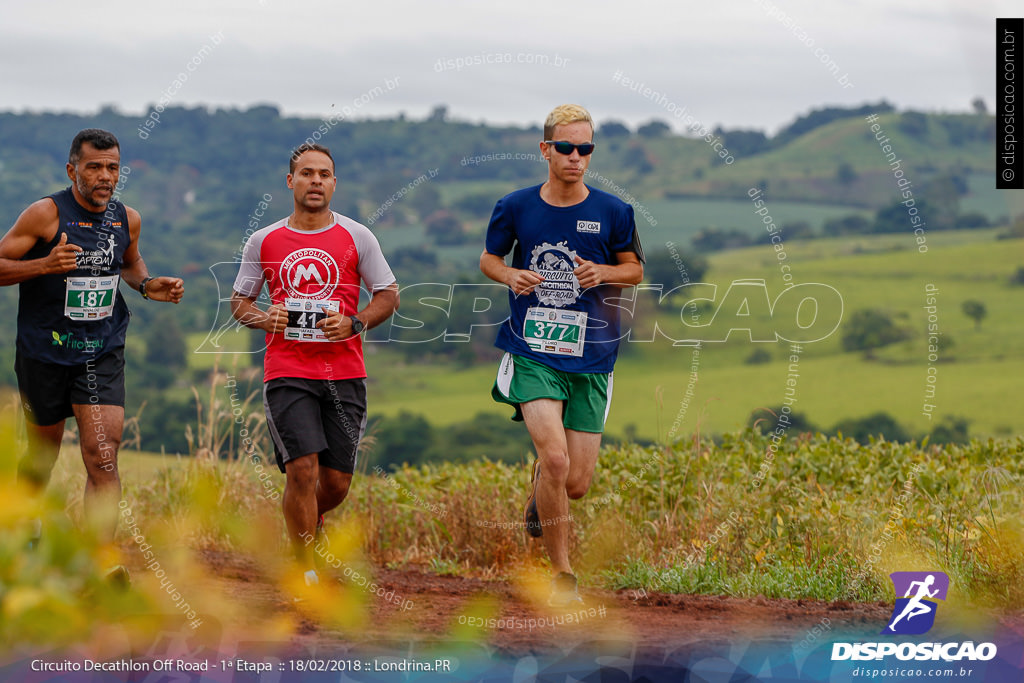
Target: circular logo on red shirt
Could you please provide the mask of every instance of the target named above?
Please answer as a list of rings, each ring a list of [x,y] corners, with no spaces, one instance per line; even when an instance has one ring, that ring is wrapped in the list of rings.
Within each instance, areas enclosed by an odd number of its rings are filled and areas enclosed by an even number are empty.
[[[279,275],[285,289],[290,296],[315,299],[329,299],[340,281],[340,273],[337,263],[329,253],[321,249],[305,248],[290,253],[281,264]]]

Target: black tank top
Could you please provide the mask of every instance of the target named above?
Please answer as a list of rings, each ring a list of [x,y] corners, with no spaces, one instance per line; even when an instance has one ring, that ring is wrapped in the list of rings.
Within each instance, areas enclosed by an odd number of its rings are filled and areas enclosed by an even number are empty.
[[[112,199],[105,212],[96,213],[88,211],[75,200],[72,190],[68,188],[49,196],[58,209],[58,230],[51,241],[39,240],[22,259],[28,260],[46,257],[59,242],[62,232],[68,235],[68,243],[81,246],[76,269],[67,273],[42,275],[20,283],[17,344],[19,354],[38,360],[63,365],[82,364],[124,345],[130,314],[117,285],[125,251],[130,241],[127,211],[121,202]]]

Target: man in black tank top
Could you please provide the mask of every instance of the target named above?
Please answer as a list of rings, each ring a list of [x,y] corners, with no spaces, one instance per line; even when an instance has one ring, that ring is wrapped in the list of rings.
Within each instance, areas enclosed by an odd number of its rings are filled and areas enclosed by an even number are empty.
[[[146,299],[177,303],[183,298],[183,280],[172,277],[151,277],[138,249],[141,222],[140,213],[116,200],[115,191],[120,169],[120,146],[113,134],[96,128],[80,131],[72,143],[66,170],[72,184],[68,189],[32,203],[0,241],[0,286],[19,284],[19,304],[16,367],[29,436],[29,451],[19,464],[19,478],[42,489],[47,483],[59,452],[66,417],[74,416],[78,424],[82,455],[87,475],[84,501],[87,515],[107,540],[112,540],[117,524],[117,504],[121,494],[117,458],[124,420],[124,342],[129,314],[118,285],[122,280]]]

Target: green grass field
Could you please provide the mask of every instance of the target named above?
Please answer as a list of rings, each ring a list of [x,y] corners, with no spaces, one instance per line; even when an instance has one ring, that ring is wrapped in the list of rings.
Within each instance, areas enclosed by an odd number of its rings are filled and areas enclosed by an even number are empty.
[[[1024,353],[1019,344],[1024,288],[1009,287],[1008,278],[1022,262],[1015,242],[996,241],[992,231],[930,233],[927,253],[919,253],[911,235],[893,235],[843,240],[820,240],[786,244],[787,257],[796,281],[826,283],[842,294],[844,320],[860,308],[883,308],[914,332],[913,339],[876,352],[877,360],[867,361],[861,353],[843,353],[839,343],[843,328],[825,340],[802,347],[795,408],[824,429],[845,417],[861,417],[880,411],[888,412],[914,433],[924,433],[944,414],[970,418],[972,435],[1003,435],[1022,432],[1019,410],[1007,397],[1013,396],[1024,365]],[[740,331],[724,343],[708,343],[702,348],[697,386],[679,428],[688,432],[696,428],[715,433],[739,428],[754,409],[780,405],[785,392],[788,344],[754,344]],[[499,353],[495,349],[493,365],[461,369],[439,365],[404,365],[386,348],[368,356],[371,411],[390,416],[403,410],[424,415],[435,425],[451,424],[481,411],[508,413],[488,397]],[[631,423],[644,438],[664,437],[679,414],[689,378],[692,351],[661,338],[651,343],[626,345],[616,368],[615,395],[607,431],[621,435]],[[731,281],[747,278],[764,278],[771,299],[783,289],[774,253],[767,246],[715,254],[705,280],[719,285],[720,297]],[[925,285],[936,285],[938,328],[954,345],[938,361],[933,421],[923,417],[927,364]],[[979,330],[960,308],[966,299],[982,300],[989,311]],[[773,361],[756,366],[743,363],[755,348],[768,349]]]
[[[862,353],[843,353],[840,343],[843,327],[826,339],[802,346],[795,408],[820,428],[829,428],[841,419],[863,417],[883,410],[915,434],[921,435],[945,415],[968,417],[972,436],[1019,434],[1024,426],[1013,400],[1018,376],[1024,376],[1024,350],[1020,345],[1024,289],[1009,286],[1009,278],[1023,263],[1019,242],[995,240],[998,230],[926,233],[928,253],[919,253],[912,234],[783,242],[794,282],[827,284],[841,295],[844,321],[859,309],[881,308],[914,333],[910,340],[876,351],[876,360],[866,360]],[[745,331],[737,331],[725,342],[707,342],[702,348],[695,392],[683,408],[693,352],[660,336],[646,344],[624,344],[616,370],[615,395],[607,431],[615,436],[630,432],[649,439],[665,438],[676,422],[675,435],[696,430],[717,434],[742,427],[754,409],[780,406],[786,389],[788,344],[751,343]],[[443,426],[466,419],[481,411],[506,415],[510,412],[488,397],[499,354],[495,348],[492,361],[466,369],[442,362],[406,364],[396,351],[381,344],[367,345],[371,414],[392,416],[402,411],[423,414],[432,424]],[[718,286],[717,305],[733,280],[764,279],[770,301],[784,289],[776,252],[767,245],[713,254],[704,280]],[[923,415],[928,367],[926,285],[935,285],[937,328],[952,345],[937,361],[933,419]],[[243,352],[248,336],[231,332],[222,338],[223,354],[191,354],[191,368],[247,367],[252,357]],[[695,329],[694,334],[708,340],[744,322],[723,309],[708,330]],[[960,308],[968,298],[984,302],[988,313],[978,330]],[[656,312],[660,326],[678,314],[683,302],[675,298]],[[754,365],[743,362],[757,348],[768,350],[772,361]],[[191,348],[198,348],[207,335],[194,333],[187,338]],[[750,317],[759,328],[770,324],[766,313]],[[653,330],[652,317],[637,326]],[[666,239],[682,241],[682,231]],[[649,243],[649,255],[662,247]]]

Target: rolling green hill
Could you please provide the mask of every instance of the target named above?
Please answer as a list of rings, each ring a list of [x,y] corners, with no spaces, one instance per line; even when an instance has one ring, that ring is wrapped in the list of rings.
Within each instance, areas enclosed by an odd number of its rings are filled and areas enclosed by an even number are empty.
[[[929,252],[919,254],[911,236],[873,236],[869,238],[821,240],[785,245],[796,281],[826,283],[842,294],[844,321],[859,308],[881,308],[898,316],[914,335],[908,341],[876,351],[876,360],[866,360],[862,353],[843,352],[839,340],[844,328],[822,341],[802,346],[795,408],[817,425],[828,428],[841,419],[886,411],[914,433],[925,433],[946,414],[970,418],[972,435],[1019,434],[1024,427],[1012,396],[1024,365],[1024,349],[1019,344],[1020,310],[1024,310],[1024,288],[1009,286],[1009,277],[1023,263],[1018,242],[995,241],[995,231],[943,232],[929,237]],[[615,397],[607,429],[619,436],[628,430],[648,438],[664,438],[681,412],[685,413],[675,435],[698,428],[709,434],[741,428],[754,409],[781,406],[788,372],[789,344],[752,344],[746,332],[737,332],[727,342],[705,343],[700,354],[697,390],[683,408],[693,352],[662,337],[648,344],[624,344],[615,373]],[[488,398],[499,353],[494,349],[493,364],[463,369],[441,366],[409,366],[399,362],[388,348],[367,356],[371,375],[371,410],[388,416],[404,411],[422,414],[439,426],[463,420],[482,410],[507,415],[509,411]],[[719,298],[734,279],[765,279],[771,299],[781,291],[782,283],[774,252],[766,246],[713,254],[705,281],[720,285]],[[922,416],[928,359],[924,285],[936,284],[939,330],[954,346],[939,359],[932,420]],[[967,298],[983,301],[989,312],[979,331],[960,308]],[[772,361],[761,364],[744,363],[756,348],[767,349]],[[680,307],[666,304],[662,320]],[[764,316],[753,324],[768,324]]]

